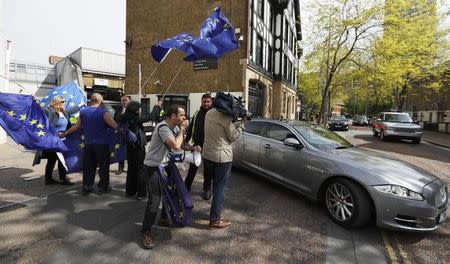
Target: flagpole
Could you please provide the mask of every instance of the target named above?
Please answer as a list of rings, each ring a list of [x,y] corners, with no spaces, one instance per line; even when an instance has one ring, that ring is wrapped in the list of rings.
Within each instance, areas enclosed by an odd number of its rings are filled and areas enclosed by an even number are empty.
[[[158,63],[154,70],[153,71],[150,75],[146,80],[142,86],[142,88],[143,90],[148,81],[152,78],[154,74],[157,70],[161,64],[162,63]]]
[[[174,81],[178,75],[182,68],[184,64],[184,62],[183,62],[175,75],[168,87],[163,95],[164,96],[160,99],[163,100],[164,100],[165,97],[168,91],[172,85]]]
[[[141,102],[142,89],[141,84],[142,80],[141,65],[139,62],[138,67],[138,86],[139,84],[138,93],[138,101]]]

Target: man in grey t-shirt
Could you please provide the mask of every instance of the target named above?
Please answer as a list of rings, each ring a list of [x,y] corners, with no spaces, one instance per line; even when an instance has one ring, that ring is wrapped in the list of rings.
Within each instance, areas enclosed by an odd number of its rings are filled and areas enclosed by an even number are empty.
[[[151,234],[151,228],[154,224],[161,197],[161,193],[159,185],[158,179],[155,173],[159,165],[168,161],[168,154],[173,150],[178,150],[182,149],[190,151],[201,151],[201,146],[190,146],[184,143],[184,134],[189,125],[189,121],[186,118],[184,109],[177,105],[170,105],[166,112],[165,119],[155,127],[149,146],[149,150],[146,154],[144,162],[144,172],[147,179],[148,199],[144,217],[142,230],[143,232],[143,247],[146,249],[150,249],[154,246]]]

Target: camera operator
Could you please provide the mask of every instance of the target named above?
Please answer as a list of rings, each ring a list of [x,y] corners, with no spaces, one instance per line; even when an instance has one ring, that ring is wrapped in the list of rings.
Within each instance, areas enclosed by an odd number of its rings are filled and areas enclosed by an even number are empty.
[[[225,197],[225,188],[231,172],[233,154],[231,144],[239,138],[244,128],[244,124],[247,120],[247,117],[243,117],[241,121],[236,126],[233,122],[234,117],[217,110],[217,108],[213,108],[205,115],[205,135],[202,155],[204,160],[205,171],[209,174],[209,178],[212,179],[213,187],[213,193],[210,214],[210,220],[208,225],[211,229],[224,228],[231,225],[231,221],[222,220],[220,215],[222,210]]]

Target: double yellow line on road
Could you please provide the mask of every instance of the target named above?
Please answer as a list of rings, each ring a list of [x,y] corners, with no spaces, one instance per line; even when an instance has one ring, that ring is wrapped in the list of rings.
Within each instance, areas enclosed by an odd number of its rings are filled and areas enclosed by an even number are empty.
[[[412,264],[412,263],[409,259],[407,254],[403,249],[395,235],[390,236],[393,238],[393,244],[389,238],[389,236],[386,231],[381,231],[382,236],[387,255],[387,256],[389,263],[394,264]]]

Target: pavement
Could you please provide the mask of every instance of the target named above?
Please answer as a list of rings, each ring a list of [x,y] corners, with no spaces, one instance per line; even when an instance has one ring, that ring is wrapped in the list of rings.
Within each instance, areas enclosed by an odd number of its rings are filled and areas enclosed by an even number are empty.
[[[435,145],[447,148],[450,148],[450,134],[448,133],[443,133],[425,130],[423,132],[422,140]]]

